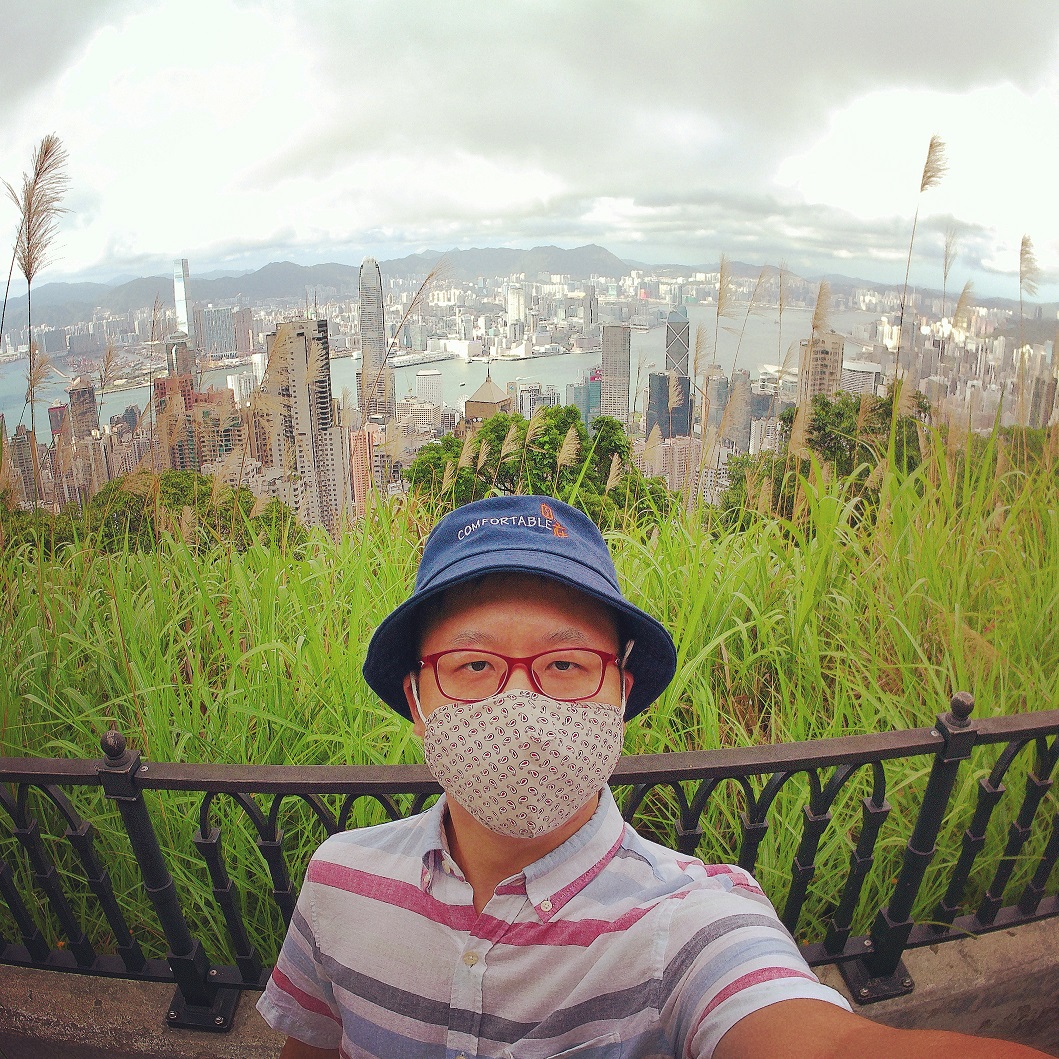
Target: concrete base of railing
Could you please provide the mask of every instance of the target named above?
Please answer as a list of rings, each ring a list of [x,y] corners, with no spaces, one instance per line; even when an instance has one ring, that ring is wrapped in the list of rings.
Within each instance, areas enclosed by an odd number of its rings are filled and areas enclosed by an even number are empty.
[[[257,993],[247,993],[240,1002],[232,1031],[223,1035],[171,1029],[163,1025],[173,992],[173,986],[5,967],[0,967],[0,1053],[7,1059],[140,1059],[165,1056],[177,1059],[275,1059],[283,1041],[264,1024],[253,1006]],[[1059,1058],[1059,919],[1052,919],[985,936],[907,952],[904,961],[916,984],[912,995],[854,1010],[874,1020],[900,1027],[948,1029],[1023,1042]],[[824,981],[843,992],[845,987],[835,967],[817,969]]]

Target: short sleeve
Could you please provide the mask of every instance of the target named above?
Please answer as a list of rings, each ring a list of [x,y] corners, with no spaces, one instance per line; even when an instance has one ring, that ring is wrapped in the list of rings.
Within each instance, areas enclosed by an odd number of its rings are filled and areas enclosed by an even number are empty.
[[[324,1049],[337,1049],[342,1039],[342,1022],[330,979],[322,965],[320,950],[317,943],[312,898],[313,884],[307,879],[302,889],[285,939],[273,972],[257,1005],[257,1009],[272,1028],[311,1046]]]
[[[674,1054],[684,1059],[708,1059],[725,1033],[746,1015],[780,1001],[792,999],[815,999],[850,1010],[842,995],[818,981],[752,876],[737,867],[711,867],[711,888],[689,892],[673,915],[668,941],[663,982],[663,1004],[660,1014],[665,1035],[675,1044]]]

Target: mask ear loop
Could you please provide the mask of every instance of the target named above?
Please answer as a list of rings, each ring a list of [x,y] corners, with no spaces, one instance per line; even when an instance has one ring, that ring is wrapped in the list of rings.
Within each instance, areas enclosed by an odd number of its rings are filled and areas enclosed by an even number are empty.
[[[422,709],[418,691],[418,683],[417,674],[413,673],[410,681],[412,696],[415,704],[416,712],[420,721],[425,727],[426,723]]]
[[[624,672],[626,664],[636,641],[630,639],[627,643],[623,654],[619,662],[620,688],[620,694],[622,715],[624,716],[626,708],[626,686],[624,678]]]

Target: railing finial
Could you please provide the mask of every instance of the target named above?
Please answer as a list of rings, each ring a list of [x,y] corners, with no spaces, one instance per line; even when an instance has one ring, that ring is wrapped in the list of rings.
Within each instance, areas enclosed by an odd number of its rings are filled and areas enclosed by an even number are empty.
[[[950,727],[955,728],[967,728],[970,723],[969,719],[975,704],[973,696],[968,692],[963,691],[955,693],[950,702]]]
[[[113,767],[123,764],[122,759],[127,755],[127,745],[124,735],[117,729],[116,724],[112,721],[109,728],[100,739],[100,745],[107,759],[107,765]]]

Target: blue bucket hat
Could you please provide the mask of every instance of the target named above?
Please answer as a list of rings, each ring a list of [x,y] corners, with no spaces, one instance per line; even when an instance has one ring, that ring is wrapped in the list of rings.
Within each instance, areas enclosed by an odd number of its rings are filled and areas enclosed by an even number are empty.
[[[363,670],[367,682],[383,701],[407,719],[410,715],[403,688],[404,676],[417,669],[421,607],[449,588],[491,574],[506,572],[538,575],[563,583],[607,605],[613,611],[622,641],[635,642],[625,665],[635,678],[625,711],[626,720],[645,710],[664,690],[676,671],[676,651],[671,635],[658,621],[626,600],[620,591],[613,562],[599,529],[586,514],[548,496],[498,496],[464,505],[443,518],[428,535],[412,595],[384,619],[371,638]]]

